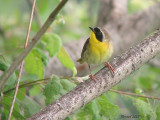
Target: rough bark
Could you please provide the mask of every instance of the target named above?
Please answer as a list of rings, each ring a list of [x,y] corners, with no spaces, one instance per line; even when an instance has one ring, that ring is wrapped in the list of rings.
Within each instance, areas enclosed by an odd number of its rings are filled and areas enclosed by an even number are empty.
[[[142,42],[134,47],[131,48],[126,52],[115,58],[113,62],[111,62],[112,66],[116,69],[115,70],[114,76],[109,69],[106,67],[102,68],[96,75],[97,79],[98,77],[96,84],[93,80],[89,79],[85,81],[86,82],[80,84],[75,88],[68,93],[45,108],[35,115],[31,116],[33,117],[28,118],[28,120],[40,120],[52,119],[57,120],[64,119],[75,111],[79,109],[89,102],[102,94],[107,91],[111,88],[119,83],[132,73],[139,68],[144,64],[154,57],[159,53],[160,53],[160,30],[157,30],[154,34],[147,38]]]
[[[104,26],[103,27],[109,32],[111,37],[114,44],[114,52],[113,57],[121,53],[130,47],[136,44],[137,43],[149,34],[155,30],[160,27],[160,13],[159,15],[160,8],[160,4],[158,1],[158,3],[151,7],[146,10],[141,11],[132,15],[126,14],[125,10],[121,13],[124,17],[119,16],[118,18],[116,17],[109,17],[109,16],[106,18],[111,20],[107,21],[103,21]],[[86,37],[76,41],[64,45],[68,53],[71,57],[77,67],[78,72],[78,76],[81,76],[87,73],[88,69],[87,65],[85,64],[80,65],[80,64],[75,61],[80,57],[80,56],[82,48],[87,37]],[[66,68],[62,66],[60,62],[54,57],[55,58],[51,58],[45,70],[46,72],[46,77],[48,77],[52,74],[60,75],[64,76],[68,76],[72,75],[72,72]],[[109,0],[102,0],[108,3],[102,3],[103,6],[109,4],[114,4]],[[100,8],[101,13],[111,14],[106,11],[109,9],[101,9],[105,11],[102,12]],[[126,5],[125,0],[123,6],[126,7]],[[110,11],[112,11],[112,8],[110,8]],[[98,23],[98,26],[102,24]]]

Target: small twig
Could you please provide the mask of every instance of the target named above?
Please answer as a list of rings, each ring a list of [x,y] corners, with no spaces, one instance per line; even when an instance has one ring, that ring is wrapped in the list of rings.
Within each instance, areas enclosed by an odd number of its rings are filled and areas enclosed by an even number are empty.
[[[76,82],[80,83],[85,81],[83,80],[87,80],[89,77],[89,75],[82,77],[60,77],[60,79],[65,79],[70,80],[68,81],[75,83]]]
[[[40,18],[38,14],[37,8],[36,6],[34,11],[36,12],[34,12],[35,18],[39,27],[41,27],[41,23]],[[33,1],[31,0],[26,0],[28,3],[30,8],[33,4]]]
[[[155,99],[160,100],[160,97],[155,97],[143,95],[139,95],[134,93],[127,92],[119,91],[111,89],[109,91],[121,94],[134,96],[139,97],[141,97],[151,99]]]
[[[20,90],[17,91],[19,92],[25,96],[26,94]]]
[[[55,19],[55,18],[59,12],[61,10],[68,0],[62,0],[59,4],[53,11],[48,18],[41,28],[37,33],[32,39],[28,46],[24,49],[24,50],[11,65],[9,68],[2,77],[0,81],[0,91],[1,93],[3,89],[5,84],[10,76],[11,76],[16,69],[19,65],[29,53],[37,43],[45,32],[46,32],[49,27]]]
[[[16,88],[12,102],[10,110],[8,117],[8,120],[12,119],[11,118],[12,113],[14,106],[14,105],[18,91],[20,79],[21,79],[22,70],[23,70],[24,61],[23,60],[20,66],[20,71],[18,77],[17,83],[16,84]],[[36,0],[34,0],[32,8],[32,11],[30,16],[30,20],[27,33],[26,40],[24,47],[25,48],[26,48],[29,40],[29,38],[31,27],[33,18],[34,10],[36,2]]]
[[[46,82],[50,79],[52,78],[46,78],[44,79],[36,80],[31,82],[25,83],[21,85],[19,85],[19,89],[20,88],[26,87],[34,85],[38,83],[43,83],[40,81]],[[3,94],[6,94],[14,90],[16,87],[15,87],[13,88],[12,88],[3,92]]]
[[[13,97],[11,96],[9,96],[5,94],[2,95],[5,96],[11,99],[13,99]]]
[[[46,78],[32,81],[32,82],[25,83],[21,85],[19,85],[19,89],[20,88],[26,87],[39,84],[44,83],[46,82],[47,84],[48,80],[52,79],[52,77],[50,78]],[[76,83],[74,82],[79,82],[79,83],[84,81],[85,80],[89,78],[89,76],[84,76],[86,77],[60,77],[60,79],[66,79],[70,81],[71,82]],[[3,92],[3,94],[6,94],[14,90],[15,90],[16,87],[12,88]]]

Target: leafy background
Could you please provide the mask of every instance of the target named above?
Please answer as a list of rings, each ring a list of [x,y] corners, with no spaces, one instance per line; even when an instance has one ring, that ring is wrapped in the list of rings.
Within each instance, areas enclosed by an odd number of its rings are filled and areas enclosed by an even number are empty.
[[[51,57],[57,57],[62,65],[73,71],[73,76],[75,76],[77,72],[72,60],[63,46],[62,44],[76,40],[89,34],[88,26],[95,26],[96,24],[99,5],[99,1],[93,0],[88,1],[82,0],[70,0],[58,16],[47,32],[42,38],[41,42],[29,53],[25,60],[25,65],[20,84],[20,86],[14,107],[13,114],[11,119],[15,120],[19,119],[19,120],[27,118],[34,114],[72,89],[79,83],[68,78],[53,75],[49,78],[44,78],[45,73],[44,68]],[[144,120],[160,120],[160,102],[157,100],[130,96],[126,96],[109,91],[94,100],[66,119],[67,120],[113,120],[124,119],[122,115],[131,115],[135,117],[140,116],[139,119]],[[30,13],[30,6],[27,0],[22,1],[16,0],[2,0],[0,9],[0,75],[2,75],[7,69],[12,61],[23,51],[23,47],[25,40]],[[160,76],[160,70],[149,65],[145,65],[114,88],[115,90],[128,91],[141,95],[159,96],[160,88],[160,84],[159,80]],[[0,116],[2,120],[6,120],[9,112],[14,91],[15,83],[17,79],[18,69],[7,82],[1,94],[0,105]],[[40,21],[42,25],[55,6],[59,3],[59,0],[37,0],[37,8]],[[155,3],[150,0],[129,0],[128,5],[128,11],[131,15],[140,10],[148,8],[151,5]],[[37,24],[37,20],[34,19],[31,32],[30,38],[32,38],[38,30],[40,26]],[[94,4],[90,4],[91,1]]]

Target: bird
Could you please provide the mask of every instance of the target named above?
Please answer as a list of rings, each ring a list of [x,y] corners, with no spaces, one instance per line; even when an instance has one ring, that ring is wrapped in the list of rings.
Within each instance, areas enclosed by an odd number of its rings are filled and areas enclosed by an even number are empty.
[[[92,74],[90,66],[93,65],[95,65],[100,64],[104,62],[107,67],[108,65],[108,67],[112,72],[113,74],[114,72],[114,68],[107,62],[105,62],[109,60],[108,59],[112,56],[113,52],[114,48],[113,50],[113,45],[110,39],[110,37],[107,31],[104,29],[100,27],[94,27],[96,28],[88,27],[92,30],[91,31],[89,38],[86,41],[83,47],[81,54],[81,58],[80,58],[76,61],[79,62],[81,64],[83,64],[85,61],[88,65],[90,73],[89,77],[96,82],[97,77]]]

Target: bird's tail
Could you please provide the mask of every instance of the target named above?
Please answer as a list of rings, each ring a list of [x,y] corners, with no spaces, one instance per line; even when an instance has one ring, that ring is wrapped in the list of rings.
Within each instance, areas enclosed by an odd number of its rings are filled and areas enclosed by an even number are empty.
[[[79,62],[81,64],[85,61],[81,58],[76,61]]]

